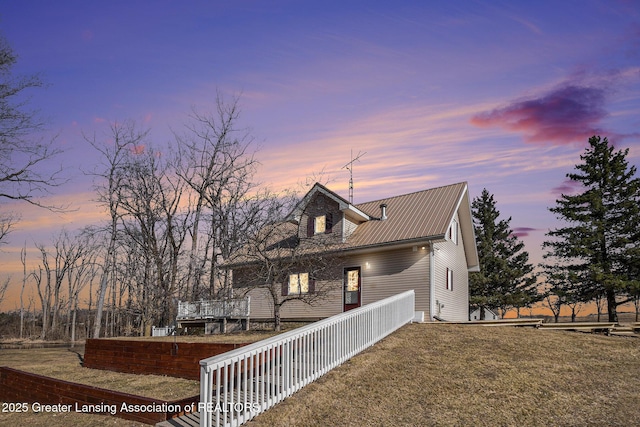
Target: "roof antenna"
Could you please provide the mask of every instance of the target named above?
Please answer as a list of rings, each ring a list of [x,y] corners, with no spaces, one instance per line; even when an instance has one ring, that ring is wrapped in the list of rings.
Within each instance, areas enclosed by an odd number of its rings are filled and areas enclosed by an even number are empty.
[[[358,160],[367,153],[365,152],[358,152],[358,154],[354,159],[353,155],[353,151],[351,148],[351,158],[350,162],[349,162],[340,169],[346,169],[348,170],[350,174],[349,187],[349,202],[353,204],[353,163]]]

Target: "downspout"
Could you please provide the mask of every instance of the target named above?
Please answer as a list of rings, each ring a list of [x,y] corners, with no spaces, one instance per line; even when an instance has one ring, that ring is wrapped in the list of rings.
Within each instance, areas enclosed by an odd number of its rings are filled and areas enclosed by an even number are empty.
[[[429,287],[430,295],[429,300],[430,314],[429,321],[433,321],[436,314],[435,307],[435,253],[434,242],[430,242],[429,257]]]

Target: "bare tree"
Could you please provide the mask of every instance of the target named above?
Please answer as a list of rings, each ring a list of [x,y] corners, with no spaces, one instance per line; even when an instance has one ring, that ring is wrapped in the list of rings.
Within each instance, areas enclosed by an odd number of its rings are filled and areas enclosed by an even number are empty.
[[[0,285],[0,304],[1,304],[3,300],[7,289],[10,282],[10,277],[7,277],[3,283],[1,284]]]
[[[16,63],[17,57],[4,39],[0,37],[0,200],[21,200],[36,206],[54,209],[60,208],[45,204],[40,197],[49,193],[50,189],[64,182],[61,176],[62,169],[46,170],[45,165],[62,151],[54,146],[55,139],[46,143],[35,135],[43,130],[44,125],[38,118],[36,113],[28,108],[28,98],[26,94],[30,89],[42,87],[42,83],[38,76],[26,76],[16,77],[12,76],[12,68]],[[6,212],[0,215],[0,243],[4,240],[14,224],[19,218],[17,214]]]
[[[26,241],[24,246],[21,250],[21,261],[23,268],[23,277],[21,290],[20,295],[20,339],[24,338],[23,337],[24,325],[24,292],[26,285],[28,277],[27,272],[26,259]]]
[[[59,235],[54,238],[52,254],[42,243],[36,244],[36,248],[41,252],[41,262],[37,276],[38,290],[42,305],[43,313],[43,322],[42,339],[45,339],[49,330],[54,334],[61,334],[58,329],[61,309],[67,305],[70,295],[65,296],[62,292],[62,286],[69,270],[75,265],[82,253],[77,244],[67,231],[63,230]],[[43,279],[45,280],[43,292],[39,289]]]
[[[172,174],[168,164],[162,160],[162,155],[152,149],[148,149],[132,156],[123,172],[128,178],[118,189],[118,198],[123,213],[122,224],[130,242],[136,245],[139,249],[147,276],[140,286],[144,286],[151,295],[152,319],[165,324],[175,317],[175,308],[172,303],[173,299],[178,294],[180,253],[187,233],[188,212],[180,212],[179,208],[186,184]]]
[[[180,149],[176,167],[177,173],[190,188],[193,194],[193,222],[191,228],[191,244],[185,293],[185,298],[200,296],[200,285],[208,263],[209,277],[209,292],[215,292],[216,283],[222,281],[225,288],[226,279],[220,277],[219,263],[221,259],[228,259],[233,251],[237,249],[238,236],[245,231],[247,224],[239,220],[235,215],[246,197],[257,185],[252,181],[257,164],[252,147],[252,138],[246,129],[239,128],[238,124],[240,115],[239,98],[235,97],[227,104],[219,93],[216,100],[216,112],[212,114],[203,114],[194,110],[183,135],[175,134],[177,144]],[[207,220],[207,242],[203,249],[199,247],[203,220]]]
[[[67,334],[70,338],[72,347],[74,346],[76,338],[76,324],[79,301],[79,294],[87,285],[93,281],[97,274],[97,266],[96,259],[98,252],[93,246],[92,235],[84,230],[75,240],[75,251],[69,255],[72,262],[67,272],[68,296],[67,327]]]
[[[32,276],[35,280],[36,288],[41,304],[42,310],[42,320],[41,339],[47,339],[47,334],[49,322],[49,314],[51,310],[51,299],[52,285],[50,272],[44,270],[43,266],[39,265],[37,270],[33,270]]]
[[[7,213],[0,213],[0,244],[6,243],[6,236],[11,232],[14,225],[18,220],[18,215],[14,213],[9,212]]]
[[[95,136],[91,138],[85,136],[85,140],[93,146],[102,156],[101,170],[91,172],[98,180],[95,185],[98,196],[98,202],[108,210],[110,219],[108,230],[109,240],[107,252],[104,261],[102,274],[98,296],[94,325],[93,338],[100,338],[104,305],[109,281],[115,286],[116,243],[118,230],[118,223],[120,216],[120,201],[118,197],[118,189],[126,177],[122,172],[128,154],[137,147],[141,146],[148,134],[148,130],[144,131],[138,130],[134,122],[128,121],[122,124],[114,123],[111,127],[110,141],[103,144],[97,142]]]
[[[250,234],[243,247],[226,266],[233,269],[234,288],[241,292],[247,293],[253,290],[259,290],[269,295],[273,305],[274,330],[279,331],[281,327],[281,307],[297,301],[312,305],[325,300],[336,287],[335,277],[342,277],[341,238],[333,234],[303,238],[299,237],[299,224],[283,220],[298,200],[294,195],[279,196],[268,194],[256,199],[252,221],[256,229]]]

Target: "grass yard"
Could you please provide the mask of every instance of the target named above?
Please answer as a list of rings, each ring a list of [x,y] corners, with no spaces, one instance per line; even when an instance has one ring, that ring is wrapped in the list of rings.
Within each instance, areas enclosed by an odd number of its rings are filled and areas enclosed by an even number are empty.
[[[440,324],[413,324],[405,327],[305,388],[248,424],[252,426],[456,426],[479,425],[518,426],[560,425],[567,426],[625,426],[640,425],[640,339],[557,331],[543,331],[526,328],[465,326]],[[84,369],[79,366],[78,356],[65,349],[33,349],[29,350],[0,350],[0,364],[43,374],[71,380],[152,397],[175,399],[198,393],[197,382],[157,376],[139,376]],[[32,427],[79,426],[132,426],[140,424],[111,417],[82,414],[0,414],[0,425],[28,425]],[[110,374],[127,379],[110,384],[106,379]],[[176,383],[182,381],[186,383],[183,396]],[[73,378],[85,374],[81,371],[90,371],[81,382]],[[161,390],[175,394],[159,396]]]
[[[0,349],[0,366],[6,366],[54,378],[142,396],[166,400],[175,400],[199,394],[199,381],[154,375],[138,375],[83,368],[81,364],[81,358],[84,354],[84,346],[78,346],[74,349],[55,348]],[[144,424],[109,416],[77,413],[37,414],[30,411],[26,413],[3,413],[0,405],[0,426],[11,425],[28,425],[32,427],[44,427],[67,426],[77,427],[92,426],[144,426]],[[223,335],[165,337],[131,337],[114,339],[171,341],[175,339],[179,342],[210,342],[241,343],[258,341],[277,334],[273,331],[255,330]],[[289,330],[300,326],[300,324],[287,324],[283,330]],[[19,340],[4,341],[9,344],[21,344]],[[42,344],[39,342],[28,342],[28,344]]]
[[[84,351],[81,347],[72,351],[64,348],[36,348],[24,350],[4,349],[0,351],[0,365],[14,368],[50,377],[138,395],[166,400],[175,400],[199,394],[199,382],[190,380],[154,375],[136,375],[82,368],[79,356]],[[30,410],[26,413],[14,413],[0,412],[0,426],[18,425],[28,425],[32,427],[49,427],[60,426],[83,427],[103,426],[107,425],[116,427],[131,426],[146,426],[143,424],[114,417],[93,414],[71,413],[35,413]]]
[[[508,426],[625,426],[640,425],[640,338],[612,337],[569,332],[514,328],[493,328],[436,324],[413,324],[407,326],[300,391],[271,410],[257,417],[249,426],[460,426],[483,425]]]
[[[166,400],[175,400],[192,396],[199,394],[199,381],[155,375],[138,375],[91,369],[82,367],[79,356],[82,352],[82,349],[72,351],[62,348],[52,348],[54,349],[0,350],[0,365],[59,379],[132,394]]]

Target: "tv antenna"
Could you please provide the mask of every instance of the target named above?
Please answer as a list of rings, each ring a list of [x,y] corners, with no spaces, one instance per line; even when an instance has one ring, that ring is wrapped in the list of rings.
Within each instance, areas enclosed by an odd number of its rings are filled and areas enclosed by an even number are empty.
[[[357,156],[354,159],[353,154],[353,150],[351,150],[351,160],[347,164],[342,167],[342,169],[346,169],[348,170],[350,175],[349,186],[349,202],[353,204],[353,164],[354,162],[359,160],[360,158],[366,154],[366,152],[358,152]]]

